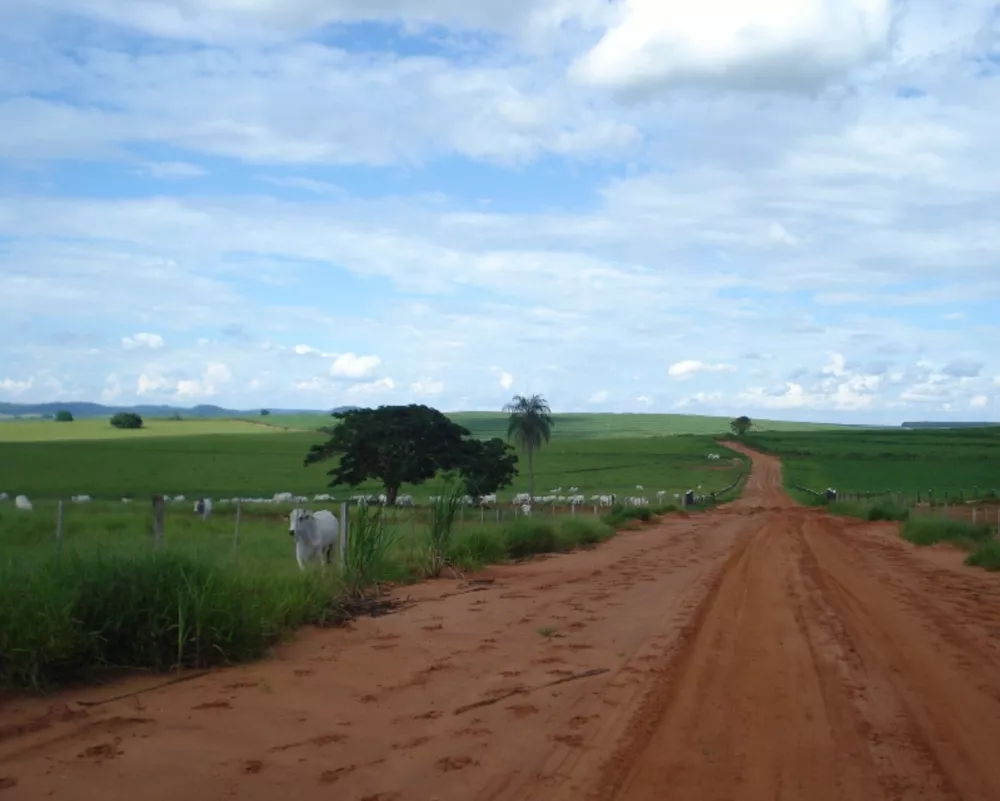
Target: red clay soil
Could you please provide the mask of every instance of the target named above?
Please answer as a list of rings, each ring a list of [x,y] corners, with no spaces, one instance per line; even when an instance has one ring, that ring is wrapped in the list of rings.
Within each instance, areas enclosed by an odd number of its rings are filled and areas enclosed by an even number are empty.
[[[51,698],[13,701],[0,709],[0,799],[205,800],[340,799],[347,801],[483,801],[487,799],[649,801],[809,801],[878,799],[996,801],[1000,794],[1000,578],[942,566],[899,539],[892,526],[840,519],[794,505],[781,489],[780,464],[754,453],[754,467],[743,498],[721,509],[625,534],[595,550],[486,571],[493,584],[432,581],[409,590],[417,604],[395,615],[358,621],[349,630],[309,630],[270,659],[97,706],[80,705],[157,684],[150,678]]]

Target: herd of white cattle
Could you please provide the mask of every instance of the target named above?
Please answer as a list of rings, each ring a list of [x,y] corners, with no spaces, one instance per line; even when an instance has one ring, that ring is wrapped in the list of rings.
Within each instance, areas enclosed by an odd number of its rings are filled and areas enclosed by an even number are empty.
[[[588,497],[581,493],[579,487],[569,487],[565,493],[561,486],[543,495],[532,495],[528,493],[517,493],[510,501],[511,506],[525,514],[530,514],[533,507],[569,507],[574,511],[579,507],[609,508],[619,502],[617,494],[593,494]],[[238,497],[221,499],[214,501],[209,497],[194,500],[193,511],[205,520],[211,515],[214,506],[241,505],[279,505],[333,502],[338,499],[329,494],[316,494],[311,497],[285,492],[277,492],[271,498],[257,497]],[[475,497],[467,495],[461,498],[461,505],[468,507],[496,508],[500,502],[494,493]],[[383,494],[356,494],[342,500],[364,506],[373,505],[388,506],[388,496]],[[633,507],[648,507],[651,503],[646,495],[634,495],[622,498],[623,505]],[[703,497],[690,488],[686,493],[674,493],[672,499],[698,502]],[[417,504],[411,494],[399,494],[395,500],[395,507],[412,507]],[[32,502],[24,495],[17,495],[14,499],[15,508],[25,511],[33,511]],[[188,501],[185,495],[162,495],[166,503],[179,504]],[[89,494],[73,495],[70,500],[77,505],[93,501]],[[655,492],[657,502],[662,504],[669,493],[665,490]],[[707,458],[711,461],[718,461],[721,457],[716,453],[708,453]],[[11,498],[6,492],[0,492],[0,502],[6,502]],[[440,496],[429,496],[429,503],[433,504],[440,500]],[[134,499],[123,497],[121,503],[132,504]],[[636,485],[636,491],[645,493],[644,485]]]

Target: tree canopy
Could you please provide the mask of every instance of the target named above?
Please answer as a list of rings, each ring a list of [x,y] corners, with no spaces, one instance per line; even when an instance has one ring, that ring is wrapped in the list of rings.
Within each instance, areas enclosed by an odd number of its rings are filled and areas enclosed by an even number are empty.
[[[72,413],[68,410],[61,410],[56,413],[54,418],[56,422],[70,422],[74,421],[74,417]]]
[[[503,411],[509,415],[508,426],[508,439],[512,439],[516,445],[527,453],[529,470],[529,492],[534,498],[534,453],[545,443],[549,442],[554,424],[548,402],[539,394],[524,396],[519,394],[514,396],[511,402],[505,405]]]
[[[460,466],[460,470],[467,494],[474,497],[491,494],[512,484],[517,474],[518,457],[511,446],[498,437],[486,441],[468,440],[465,446],[465,452]]]
[[[753,424],[750,418],[746,416],[741,416],[731,421],[730,427],[734,434],[738,436],[742,436],[752,428]]]
[[[112,426],[121,429],[140,429],[143,425],[143,420],[138,414],[131,412],[120,412],[111,417],[110,422]]]
[[[487,460],[502,452],[493,446],[470,439],[472,432],[452,421],[439,411],[425,405],[412,404],[396,406],[381,406],[375,409],[353,409],[333,413],[338,425],[328,430],[330,437],[326,443],[314,445],[304,459],[307,465],[339,457],[339,464],[327,473],[332,479],[329,486],[356,486],[374,478],[382,483],[389,504],[394,504],[400,488],[405,483],[418,484],[433,478],[439,470],[458,470],[484,484],[504,479],[503,466],[487,469]]]

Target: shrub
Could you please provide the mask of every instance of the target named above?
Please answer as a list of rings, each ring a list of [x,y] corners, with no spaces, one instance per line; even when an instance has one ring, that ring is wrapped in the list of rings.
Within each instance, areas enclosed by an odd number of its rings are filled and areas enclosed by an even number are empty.
[[[898,502],[890,500],[886,500],[877,503],[869,507],[866,516],[867,521],[905,521],[909,518],[910,512],[908,507]]]
[[[360,595],[368,587],[389,577],[389,551],[396,538],[387,528],[382,508],[375,506],[359,506],[351,519],[348,531],[344,578],[348,592],[352,595]]]
[[[178,667],[202,667],[259,658],[279,638],[305,622],[322,620],[334,593],[329,579],[318,573],[277,577],[269,573],[254,574],[198,562],[177,553],[151,553],[109,556],[98,552],[57,562],[53,559],[28,572],[7,568],[0,571],[0,687],[37,690],[90,679],[110,669],[148,669],[163,671]]]
[[[143,424],[142,418],[138,414],[130,412],[120,412],[111,417],[110,422],[112,426],[121,429],[138,429],[142,428]]]
[[[994,539],[990,539],[980,544],[966,559],[965,563],[971,566],[982,567],[988,571],[995,572],[1000,571],[1000,542]]]
[[[520,558],[539,553],[550,553],[555,550],[556,542],[556,532],[552,522],[522,518],[506,525],[503,530],[503,541],[508,554],[512,558]]]
[[[654,514],[653,508],[645,507],[627,507],[623,505],[616,504],[606,513],[601,518],[604,523],[613,527],[619,527],[633,520],[640,520],[644,522],[651,520]]]
[[[916,545],[926,546],[948,541],[964,547],[969,547],[992,539],[992,528],[987,524],[976,524],[944,517],[918,517],[909,519],[904,525],[902,535],[905,539]]]
[[[481,529],[469,533],[456,539],[451,543],[448,553],[448,562],[465,569],[476,569],[487,564],[502,562],[508,558],[508,552],[502,531],[494,529]]]
[[[447,560],[452,541],[455,519],[461,507],[465,492],[459,485],[453,483],[446,485],[441,493],[431,505],[430,514],[429,545],[428,562],[426,571],[428,576],[437,577]]]
[[[604,541],[612,537],[615,532],[613,528],[602,521],[581,516],[569,518],[562,521],[556,534],[558,550],[565,551],[572,550],[577,547],[593,545]]]
[[[74,418],[73,414],[67,410],[59,410],[55,415],[54,420],[57,422],[73,422]]]

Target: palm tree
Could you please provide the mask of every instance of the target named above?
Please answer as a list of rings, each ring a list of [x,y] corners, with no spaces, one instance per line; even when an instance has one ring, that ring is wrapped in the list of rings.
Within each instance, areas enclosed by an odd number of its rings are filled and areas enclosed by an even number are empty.
[[[537,394],[528,397],[517,394],[502,410],[509,415],[508,428],[508,439],[513,439],[516,445],[527,452],[529,475],[529,492],[532,498],[535,496],[533,453],[550,440],[554,422],[551,416],[551,410],[547,402],[542,396]]]

